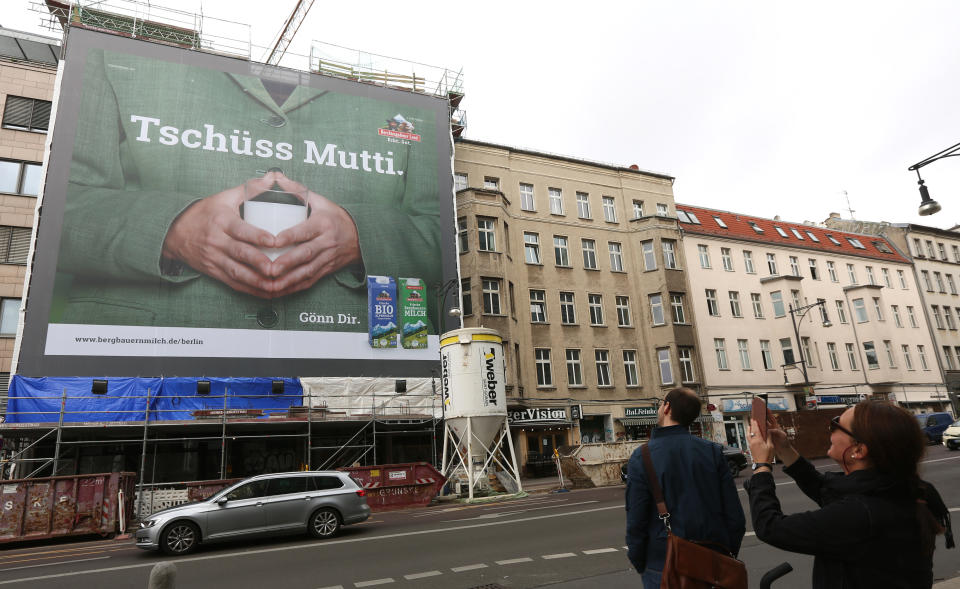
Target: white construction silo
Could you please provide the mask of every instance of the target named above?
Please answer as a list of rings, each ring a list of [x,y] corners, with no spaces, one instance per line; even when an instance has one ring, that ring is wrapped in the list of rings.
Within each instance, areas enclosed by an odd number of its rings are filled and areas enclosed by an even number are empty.
[[[443,474],[449,478],[459,472],[466,475],[469,483],[469,498],[473,499],[474,487],[484,479],[489,467],[497,463],[515,479],[518,491],[523,491],[508,425],[505,386],[505,366],[502,338],[496,331],[484,328],[465,328],[447,332],[441,336],[441,378],[445,428],[443,462]],[[503,451],[504,438],[509,449],[509,459]]]

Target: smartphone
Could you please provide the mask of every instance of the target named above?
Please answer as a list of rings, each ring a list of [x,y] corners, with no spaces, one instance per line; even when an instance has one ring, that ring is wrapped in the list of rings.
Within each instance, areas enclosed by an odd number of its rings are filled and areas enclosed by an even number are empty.
[[[767,406],[766,401],[761,397],[757,396],[753,398],[752,405],[752,418],[757,424],[757,432],[765,441],[767,438]]]

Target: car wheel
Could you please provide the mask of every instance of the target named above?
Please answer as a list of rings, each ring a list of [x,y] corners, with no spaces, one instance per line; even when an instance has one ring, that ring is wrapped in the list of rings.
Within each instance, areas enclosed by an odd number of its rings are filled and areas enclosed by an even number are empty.
[[[340,518],[336,511],[328,508],[324,508],[317,511],[312,515],[308,524],[308,530],[311,536],[318,538],[328,538],[334,536],[338,531],[340,527]]]
[[[175,522],[163,531],[160,538],[160,545],[161,549],[165,554],[177,556],[187,554],[195,550],[199,542],[199,530],[196,525],[189,522]]]
[[[728,466],[731,476],[735,478],[739,476],[740,470],[741,470],[739,466],[736,462],[732,460],[728,460]]]

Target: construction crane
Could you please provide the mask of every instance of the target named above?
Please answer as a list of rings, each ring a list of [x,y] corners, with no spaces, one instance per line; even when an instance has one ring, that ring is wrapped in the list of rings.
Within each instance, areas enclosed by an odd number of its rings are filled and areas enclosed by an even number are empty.
[[[299,28],[314,2],[314,0],[298,0],[296,5],[279,34],[272,48],[264,61],[270,65],[277,65],[280,61],[296,34]]]

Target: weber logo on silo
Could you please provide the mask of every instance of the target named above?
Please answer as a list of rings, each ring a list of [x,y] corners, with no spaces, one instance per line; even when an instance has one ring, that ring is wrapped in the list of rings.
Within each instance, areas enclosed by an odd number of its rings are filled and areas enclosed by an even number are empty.
[[[484,405],[497,405],[498,401],[496,388],[498,383],[496,373],[494,367],[494,363],[496,356],[496,348],[491,347],[487,353],[483,355],[484,359],[485,377],[485,389],[486,393],[484,397]]]
[[[444,406],[450,406],[449,376],[448,357],[446,354],[442,354],[441,383],[443,399]]]

